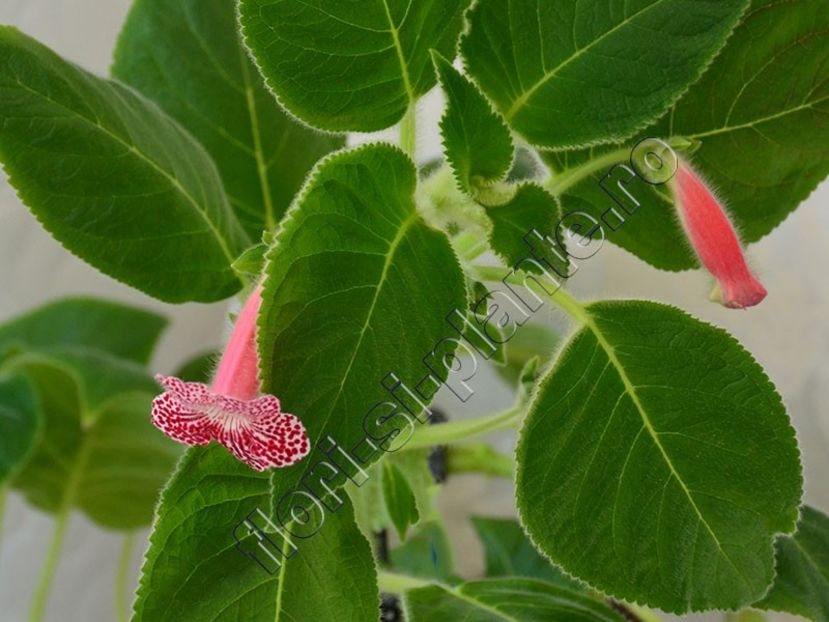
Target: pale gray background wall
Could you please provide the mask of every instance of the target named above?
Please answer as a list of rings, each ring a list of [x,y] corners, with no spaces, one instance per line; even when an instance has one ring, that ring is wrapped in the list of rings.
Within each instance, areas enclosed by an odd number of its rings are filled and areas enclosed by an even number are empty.
[[[584,265],[572,284],[575,292],[585,297],[644,297],[675,303],[697,316],[729,329],[751,350],[768,371],[786,401],[798,429],[806,470],[806,501],[829,511],[829,414],[825,405],[829,396],[829,365],[825,357],[829,343],[829,290],[826,286],[826,271],[829,266],[829,210],[829,184],[825,184],[771,236],[751,248],[751,254],[770,296],[761,306],[748,312],[729,311],[707,302],[708,278],[701,273],[676,275],[657,272],[609,245]],[[68,294],[95,294],[136,303],[166,313],[173,321],[155,361],[155,368],[164,372],[189,355],[219,343],[224,324],[224,306],[186,305],[173,307],[156,302],[100,274],[68,254],[37,225],[5,182],[0,178],[0,321],[37,304]],[[100,74],[106,74],[114,41],[129,6],[129,0],[0,0],[0,23],[15,25],[79,64]],[[105,622],[113,620],[112,591],[120,537],[95,528],[79,514],[72,519],[47,618],[55,622]],[[11,497],[0,547],[0,622],[23,621],[51,528],[51,520],[27,508],[18,497]],[[510,482],[462,477],[451,482],[443,503],[451,521],[459,571],[473,574],[481,568],[480,550],[469,526],[462,520],[468,511],[483,515],[509,515],[513,508]],[[493,375],[485,372],[476,377],[476,395],[464,410],[447,398],[445,405],[456,417],[477,414],[508,405],[511,396]],[[433,95],[424,100],[422,125],[432,133],[418,145],[422,156],[439,152],[435,128],[441,109],[440,99]],[[512,442],[508,435],[499,440],[502,449],[509,452]],[[697,621],[722,619],[719,615],[693,617]],[[564,327],[563,319],[552,313],[550,320]],[[133,563],[136,576],[141,554],[138,550]]]

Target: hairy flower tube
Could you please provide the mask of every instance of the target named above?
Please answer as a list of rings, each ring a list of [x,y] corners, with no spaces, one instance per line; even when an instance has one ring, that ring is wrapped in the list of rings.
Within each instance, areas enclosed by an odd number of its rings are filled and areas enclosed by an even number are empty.
[[[309,453],[309,442],[304,426],[296,416],[281,412],[280,401],[270,394],[259,397],[258,358],[255,339],[256,319],[261,303],[261,286],[251,294],[240,313],[218,367],[212,387],[196,382],[186,382],[174,377],[156,376],[157,381],[167,390],[153,400],[152,422],[172,440],[188,445],[205,445],[215,440],[256,471],[296,464]]]
[[[681,221],[691,244],[703,265],[718,281],[711,298],[730,308],[747,308],[758,304],[767,296],[767,291],[751,272],[746,262],[742,248],[734,228],[721,203],[688,163],[680,161],[672,186]]]

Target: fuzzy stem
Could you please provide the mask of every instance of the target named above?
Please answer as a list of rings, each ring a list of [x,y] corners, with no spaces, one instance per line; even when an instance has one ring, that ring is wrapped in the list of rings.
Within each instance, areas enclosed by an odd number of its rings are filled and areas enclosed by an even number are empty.
[[[423,579],[386,571],[378,570],[378,583],[381,592],[395,594],[401,594],[407,590],[426,586],[431,583]]]
[[[115,583],[115,595],[114,602],[116,618],[117,622],[127,622],[130,604],[128,595],[129,591],[129,579],[132,554],[136,538],[135,532],[129,532],[124,538],[120,552]]]
[[[490,446],[484,443],[470,443],[447,448],[446,459],[447,473],[451,475],[466,473],[474,473],[512,479],[514,463],[511,457],[500,453]]]
[[[404,152],[408,154],[416,162],[416,128],[417,124],[416,113],[416,106],[413,102],[408,108],[400,124],[400,145]]]
[[[43,620],[48,602],[49,593],[56,571],[67,527],[70,510],[64,505],[56,516],[55,527],[44,564],[34,594],[28,620],[32,622],[39,622]]]
[[[405,446],[406,450],[449,444],[463,441],[473,436],[505,429],[512,427],[520,420],[523,408],[513,407],[500,413],[458,421],[437,424],[417,428]]]
[[[527,278],[531,276],[521,271],[511,273],[505,268],[493,266],[481,266],[477,265],[472,267],[473,272],[483,281],[502,281],[505,276],[508,283],[524,286],[528,284],[537,286],[532,288],[542,295],[547,295],[540,286],[536,285],[533,279]],[[588,313],[584,306],[563,289],[560,287],[556,292],[548,296],[563,310],[574,319],[582,324],[589,324],[590,320]]]
[[[593,158],[582,164],[553,175],[543,183],[544,187],[554,195],[559,196],[586,178],[593,174],[609,168],[619,163],[628,162],[631,154],[631,146],[626,146]],[[664,141],[670,146],[679,149],[687,149],[693,145],[693,141],[683,137],[675,136]]]

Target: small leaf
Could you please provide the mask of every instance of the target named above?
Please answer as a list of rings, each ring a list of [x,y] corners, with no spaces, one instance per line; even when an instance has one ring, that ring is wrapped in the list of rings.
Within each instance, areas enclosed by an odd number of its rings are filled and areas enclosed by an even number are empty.
[[[536,547],[567,572],[614,597],[671,611],[740,608],[761,598],[774,576],[773,540],[776,534],[793,532],[802,489],[801,469],[795,436],[780,397],[759,365],[731,336],[674,308],[649,302],[622,301],[594,303],[585,309],[585,328],[579,330],[541,384],[522,429],[517,452],[517,499],[522,522]]]
[[[768,594],[755,606],[762,609],[787,612],[802,616],[816,622],[829,622],[829,517],[810,507],[804,506],[801,511],[801,515],[797,531],[793,536],[780,537],[776,544],[776,575],[775,580]]]
[[[470,622],[534,622],[542,620],[546,622],[623,622],[623,618],[607,606],[584,595],[553,584],[531,579],[504,578],[469,582],[453,587],[435,585],[409,590],[404,596],[406,619],[410,622],[455,622],[459,620]]]
[[[265,255],[269,247],[265,243],[261,243],[247,249],[236,259],[232,265],[233,269],[241,276],[258,279],[262,272],[265,260]]]
[[[57,56],[54,52],[11,27],[0,27],[0,159],[11,183],[38,220],[66,248],[106,274],[166,302],[209,302],[226,298],[241,286],[229,265],[247,245],[247,238],[228,205],[217,170],[203,148],[186,132],[150,102],[120,83],[100,79]]]
[[[663,114],[676,99],[699,76],[723,44],[749,2],[745,0],[706,0],[698,3],[685,0],[642,0],[609,8],[602,0],[583,2],[550,2],[542,0],[479,0],[469,15],[470,27],[460,46],[469,72],[504,115],[509,124],[534,145],[553,148],[572,148],[600,142],[618,141],[628,137]]]
[[[282,565],[270,576],[250,555],[272,564],[267,552],[279,557],[275,544],[289,551],[291,546],[265,523],[273,517],[254,515],[253,522],[267,538],[265,551],[259,547],[257,538],[243,529],[243,522],[257,507],[268,513],[269,477],[254,472],[230,456],[224,448],[215,445],[189,449],[163,493],[145,561],[132,622],[203,622],[208,619],[243,620],[247,622],[284,622],[312,620],[375,620],[379,606],[376,573],[369,545],[357,527],[348,501],[336,512],[328,514],[320,531],[310,538],[289,540],[297,547],[290,558],[281,557]],[[167,565],[167,573],[157,572]]]
[[[419,515],[413,492],[406,478],[400,469],[395,465],[386,461],[383,465],[382,475],[383,479],[383,491],[386,508],[390,518],[401,540],[405,539],[407,529],[419,521]]]
[[[32,385],[23,377],[2,377],[0,381],[0,487],[23,466],[30,455],[38,439],[41,423],[39,407]]]
[[[485,548],[486,576],[491,577],[519,576],[541,580],[579,591],[582,585],[570,578],[538,553],[517,522],[511,519],[472,517],[472,522]]]
[[[560,218],[559,209],[556,199],[542,188],[534,183],[523,183],[518,187],[515,195],[509,202],[502,205],[488,207],[486,212],[492,222],[490,241],[493,249],[509,266],[514,266],[529,256],[531,248],[524,239],[534,230],[555,240],[555,230]],[[565,274],[563,263],[553,259]]]
[[[292,120],[280,109],[242,45],[237,29],[235,0],[141,0],[134,3],[118,41],[112,72],[115,77],[132,86],[158,104],[197,138],[215,161],[234,211],[252,239],[258,239],[263,228],[273,229],[311,168],[320,157],[343,144],[343,140],[311,131]]]
[[[449,581],[453,575],[453,559],[449,537],[439,519],[432,519],[419,524],[405,542],[390,552],[390,559],[392,567],[397,571],[408,575],[441,581]]]
[[[430,48],[454,58],[455,45],[462,26],[462,13],[470,0],[370,0],[334,3],[324,0],[242,0],[240,4],[241,23],[244,38],[268,84],[288,111],[312,126],[331,131],[376,131],[397,123],[411,105],[435,84],[435,76],[429,56]]]
[[[502,180],[509,171],[513,161],[514,149],[509,129],[501,117],[474,84],[456,70],[451,63],[438,53],[433,53],[433,61],[447,101],[446,108],[440,123],[445,157],[451,166],[460,189],[474,196],[479,187]]]
[[[93,298],[73,298],[61,299],[35,309],[8,321],[0,326],[0,359],[4,350],[14,346],[36,349],[59,346],[78,346],[107,352],[119,358],[130,359],[142,364],[147,363],[162,332],[168,323],[166,319],[154,313],[122,304]]]
[[[11,359],[5,366],[29,379],[35,388],[44,418],[43,433],[24,467],[11,482],[33,504],[46,512],[56,512],[63,508],[77,507],[101,526],[121,530],[132,530],[149,524],[157,495],[167,478],[179,454],[179,447],[167,439],[150,424],[149,415],[154,383],[137,365],[95,351],[67,349],[48,353],[23,353]]]

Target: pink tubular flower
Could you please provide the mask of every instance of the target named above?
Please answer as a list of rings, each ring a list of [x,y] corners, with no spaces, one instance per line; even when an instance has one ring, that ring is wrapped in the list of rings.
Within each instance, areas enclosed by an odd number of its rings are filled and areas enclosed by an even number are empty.
[[[691,243],[703,265],[718,281],[713,297],[729,308],[746,308],[760,303],[767,295],[765,288],[753,275],[747,266],[740,243],[733,226],[719,201],[687,162],[680,160],[676,175],[672,184],[680,219]]]
[[[237,458],[258,471],[296,464],[309,453],[309,441],[305,430],[299,419],[293,415],[281,412],[279,400],[270,394],[259,397],[258,362],[255,339],[256,320],[261,303],[261,285],[251,295],[240,314],[219,364],[212,388],[200,383],[185,382],[175,377],[156,376],[157,381],[167,390],[153,400],[152,417],[153,424],[172,439],[188,445],[204,445],[215,439]]]

